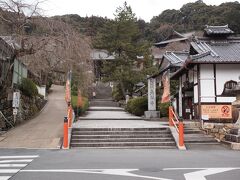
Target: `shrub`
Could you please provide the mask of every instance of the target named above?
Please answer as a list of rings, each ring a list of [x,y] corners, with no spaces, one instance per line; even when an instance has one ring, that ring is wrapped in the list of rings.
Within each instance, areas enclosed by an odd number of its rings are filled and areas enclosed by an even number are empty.
[[[88,98],[84,97],[82,99],[83,102],[81,107],[77,107],[77,102],[78,96],[72,96],[72,106],[75,113],[75,114],[79,116],[84,114],[87,110],[89,106],[89,103]]]
[[[165,103],[159,103],[160,116],[163,117],[168,117],[168,113],[169,115],[168,111],[170,104],[169,102]]]
[[[114,100],[119,101],[125,99],[125,98],[118,84],[116,87],[115,85],[112,92],[112,96]]]
[[[144,115],[144,111],[147,111],[148,107],[148,101],[147,97],[136,97],[138,98],[130,99],[128,102],[126,108],[127,111],[137,116],[141,116]]]
[[[21,82],[20,89],[24,95],[31,97],[33,97],[37,95],[38,95],[38,90],[36,85],[32,80],[27,78],[23,78]]]

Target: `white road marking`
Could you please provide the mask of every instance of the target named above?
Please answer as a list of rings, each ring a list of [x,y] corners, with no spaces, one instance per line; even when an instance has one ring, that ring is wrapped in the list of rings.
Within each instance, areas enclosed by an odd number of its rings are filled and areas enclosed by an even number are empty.
[[[34,160],[32,159],[22,159],[20,160],[0,160],[0,164],[5,163],[11,163],[24,162],[30,162]]]
[[[0,176],[0,180],[7,180],[11,178],[11,176]]]
[[[16,173],[21,169],[0,169],[0,173]]]
[[[139,175],[131,173],[133,171],[139,171],[139,169],[53,169],[51,170],[20,170],[20,172],[51,172],[68,173],[80,173],[97,174],[111,175],[122,176],[133,177],[149,179],[160,180],[172,180],[170,179],[155,177]]]
[[[232,168],[233,167],[229,168],[166,168],[162,170],[199,170],[197,171],[196,171],[184,174],[185,179],[188,180],[208,180],[204,177],[207,176],[212,175],[225,172],[233,170],[240,170],[240,167]]]
[[[21,159],[21,158],[25,159],[32,158],[36,158],[40,156],[36,155],[30,156],[26,155],[28,156],[0,156],[0,159]]]
[[[20,171],[20,169],[26,167],[28,164],[29,163],[33,161],[35,157],[36,158],[40,156],[37,155],[28,155],[24,156],[0,156],[0,180],[6,180],[10,179],[13,175]],[[11,176],[6,176],[5,174],[9,174]]]
[[[224,172],[230,171],[236,169],[234,168],[210,168],[208,169],[202,170],[190,173],[188,173],[184,174],[185,179],[188,180],[208,180],[205,177],[205,176],[212,175]]]
[[[0,167],[23,167],[27,166],[27,164],[0,164]]]

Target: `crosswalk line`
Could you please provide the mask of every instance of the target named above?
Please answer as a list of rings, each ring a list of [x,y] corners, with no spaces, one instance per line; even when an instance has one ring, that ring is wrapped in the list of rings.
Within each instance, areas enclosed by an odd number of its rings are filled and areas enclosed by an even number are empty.
[[[5,163],[12,163],[25,162],[31,162],[34,160],[32,159],[22,159],[20,160],[0,160],[0,164]]]
[[[11,176],[0,176],[0,180],[7,180],[11,178]]]
[[[35,158],[40,157],[38,155],[26,156],[28,155],[24,156],[0,156],[0,159],[22,159]]]
[[[0,173],[7,173],[5,174],[12,173],[16,173],[21,169],[0,169]]]
[[[3,167],[24,167],[28,165],[26,164],[0,164],[0,168]]]

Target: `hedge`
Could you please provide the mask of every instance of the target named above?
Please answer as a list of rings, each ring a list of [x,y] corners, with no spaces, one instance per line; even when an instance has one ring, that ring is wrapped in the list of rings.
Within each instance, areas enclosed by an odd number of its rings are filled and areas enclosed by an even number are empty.
[[[144,97],[139,97],[132,99],[129,100],[126,107],[126,110],[131,113],[137,116],[141,116],[145,114],[143,113],[148,110],[148,100],[146,96]]]
[[[33,97],[38,95],[38,90],[36,85],[32,80],[27,78],[23,78],[21,81],[20,89],[24,95],[28,96],[29,97]]]
[[[168,111],[170,104],[169,102],[165,103],[160,103],[158,104],[158,108],[160,112],[160,116],[163,117],[168,117],[168,113],[169,115]]]
[[[72,106],[74,110],[75,114],[79,116],[84,114],[87,110],[89,106],[89,103],[88,98],[84,97],[82,99],[82,107],[78,107],[77,109],[77,102],[78,96],[72,96],[71,102],[72,104]]]

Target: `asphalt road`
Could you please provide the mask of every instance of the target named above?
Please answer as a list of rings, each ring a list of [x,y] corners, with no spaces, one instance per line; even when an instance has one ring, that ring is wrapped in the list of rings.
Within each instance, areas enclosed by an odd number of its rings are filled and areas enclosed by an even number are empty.
[[[61,145],[60,141],[63,134],[63,117],[66,115],[67,107],[66,103],[64,99],[64,95],[65,91],[64,86],[53,85],[51,88],[51,92],[48,97],[48,102],[40,114],[33,119],[29,120],[4,134],[2,138],[4,138],[0,142],[0,147],[3,148],[17,148],[15,147],[22,148],[57,148]]]
[[[123,149],[91,149],[55,150],[37,150],[15,149],[0,149],[0,180],[5,180],[9,179],[14,180],[67,180],[138,180],[136,179],[176,180],[240,180],[240,151],[222,150],[191,150],[187,151],[169,150],[139,150],[135,149],[131,150]]]

